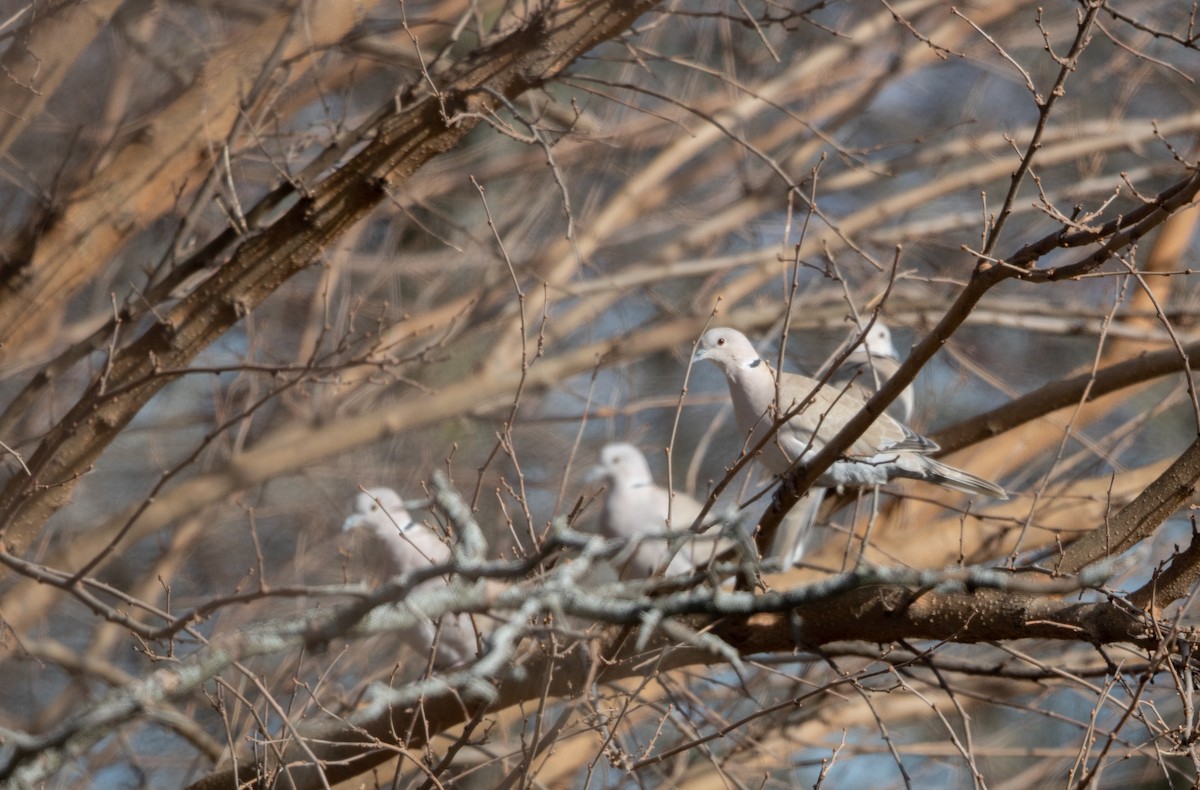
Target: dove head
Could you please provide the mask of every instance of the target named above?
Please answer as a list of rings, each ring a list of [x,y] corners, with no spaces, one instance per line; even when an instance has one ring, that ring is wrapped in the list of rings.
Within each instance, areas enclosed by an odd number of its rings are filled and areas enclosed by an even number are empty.
[[[893,343],[891,333],[888,327],[877,319],[860,344],[861,348],[866,350],[872,357],[898,360],[899,356]]]
[[[408,528],[413,522],[398,494],[390,488],[373,488],[361,492],[355,497],[354,512],[343,521],[342,531],[349,531],[360,527],[369,529],[381,535],[395,534],[398,530],[402,531]]]
[[[594,471],[594,478],[608,480],[616,484],[631,485],[652,484],[652,480],[648,464],[642,452],[633,445],[626,443],[610,443],[602,449],[599,463]]]
[[[715,363],[728,373],[741,368],[750,368],[762,363],[757,351],[747,337],[737,330],[728,328],[715,328],[707,331],[700,339],[693,361],[709,360]]]

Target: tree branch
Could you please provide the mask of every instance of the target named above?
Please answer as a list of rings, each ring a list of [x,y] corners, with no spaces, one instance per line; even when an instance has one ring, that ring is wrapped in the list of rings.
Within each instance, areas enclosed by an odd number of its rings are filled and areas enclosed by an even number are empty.
[[[1064,238],[1065,231],[1044,237],[1042,241],[1025,247],[1011,262],[980,267],[930,333],[914,347],[909,357],[864,406],[808,464],[794,468],[784,481],[761,521],[756,538],[760,551],[766,552],[783,517],[825,470],[840,457],[910,383],[934,354],[965,321],[984,294],[1000,282],[1015,277],[1037,281],[1056,278],[1069,271],[1074,278],[1094,270],[1126,246],[1134,243],[1167,219],[1175,211],[1193,201],[1200,190],[1200,170],[1172,185],[1143,207],[1108,223],[1101,230],[1086,232],[1087,241],[1075,238],[1071,243],[1102,243],[1101,248],[1078,262],[1055,270],[1058,274],[1042,273],[1032,268],[1041,255],[1057,247]]]
[[[987,412],[971,417],[928,436],[942,448],[939,454],[948,454],[997,436],[1009,430],[1065,407],[1075,405],[1086,395],[1089,402],[1129,386],[1183,370],[1186,360],[1174,347],[1134,357],[1093,372],[1089,371],[1069,378],[1055,381]],[[1193,358],[1200,354],[1200,340],[1184,347],[1186,357]]]
[[[0,495],[0,529],[16,554],[22,552],[48,518],[67,501],[77,480],[150,398],[176,377],[158,371],[182,368],[292,276],[309,265],[343,233],[386,197],[389,189],[412,174],[426,162],[454,146],[498,104],[491,93],[512,98],[555,77],[578,56],[623,31],[654,2],[615,3],[610,0],[589,0],[551,5],[513,33],[472,53],[437,78],[439,92],[431,96],[422,83],[409,90],[400,103],[401,108],[381,123],[378,135],[366,148],[320,183],[266,230],[242,243],[230,260],[133,343],[117,351],[74,408],[48,434],[28,462],[33,475],[14,475]]]
[[[1200,479],[1200,438],[1197,438],[1172,465],[1129,504],[1088,534],[1072,544],[1065,550],[1057,569],[1070,575],[1105,557],[1116,556],[1152,535],[1159,526],[1195,495],[1196,481]]]
[[[672,613],[691,631],[711,633],[742,656],[795,650],[791,617],[799,618],[802,647],[849,641],[884,643],[915,638],[973,643],[1032,638],[1093,642],[1097,644],[1133,643],[1149,650],[1162,644],[1157,630],[1129,610],[1104,603],[1067,603],[1052,595],[1013,592],[999,577],[1021,584],[1014,576],[996,573],[997,587],[970,592],[952,589],[975,572],[924,572],[901,569],[879,569],[836,577],[821,583],[774,594],[683,592],[653,601],[596,600],[600,608],[593,608],[585,594],[562,599],[564,611],[590,619],[598,616],[632,625],[640,621],[643,608]],[[297,747],[288,776],[297,788],[319,787],[321,781],[337,782],[357,776],[393,756],[395,747],[421,749],[429,736],[492,710],[540,698],[544,693],[554,697],[573,697],[585,692],[589,656],[576,649],[563,657],[538,652],[494,685],[495,695],[474,699],[452,686],[415,696],[398,697],[350,722],[322,725],[307,733],[308,747],[327,763],[315,771]],[[606,662],[593,681],[605,683],[642,675],[647,651],[667,649],[655,663],[658,671],[724,662],[720,655],[705,649],[674,645],[660,633],[644,651],[637,648],[623,625],[611,625],[598,636]],[[194,783],[190,790],[230,787],[236,779],[231,771],[221,771]],[[908,585],[875,583],[877,579],[891,577],[932,583],[923,592]],[[242,762],[236,781],[247,781],[260,774],[264,766]],[[727,614],[679,614],[704,608]],[[409,733],[401,743],[396,733]]]

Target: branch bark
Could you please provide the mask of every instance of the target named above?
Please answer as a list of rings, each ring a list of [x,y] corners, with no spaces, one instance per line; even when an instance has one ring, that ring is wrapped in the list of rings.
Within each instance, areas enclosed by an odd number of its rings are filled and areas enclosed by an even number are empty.
[[[1164,349],[1119,362],[1097,371],[1094,376],[1090,371],[1069,378],[1053,382],[989,411],[969,418],[929,436],[941,446],[940,455],[948,454],[997,436],[1007,431],[1063,408],[1077,404],[1085,395],[1090,402],[1130,386],[1184,370],[1188,358],[1195,358],[1200,352],[1200,342],[1193,342],[1184,347],[1186,358],[1175,348]]]
[[[509,35],[472,53],[436,79],[436,93],[423,84],[413,87],[398,104],[402,108],[382,120],[376,138],[349,162],[314,186],[268,229],[244,242],[226,264],[135,341],[115,353],[75,407],[48,434],[28,462],[32,474],[13,477],[0,496],[0,528],[14,553],[23,552],[48,518],[67,501],[76,482],[147,401],[180,374],[162,371],[181,370],[199,353],[323,251],[386,196],[391,188],[436,156],[452,147],[499,105],[496,96],[512,98],[555,77],[578,56],[625,30],[652,2],[617,3],[610,0],[589,0],[580,3],[562,2],[549,7]]]
[[[818,596],[791,609],[787,594],[750,596],[757,611],[743,615],[716,617],[700,614],[681,616],[680,621],[695,632],[711,632],[743,656],[791,651],[798,647],[792,634],[800,633],[803,647],[816,648],[825,643],[856,641],[886,643],[909,638],[974,643],[1033,638],[1090,642],[1096,644],[1132,643],[1151,650],[1162,645],[1157,629],[1127,609],[1103,603],[1065,602],[1058,597],[991,589],[970,592],[918,591],[903,585],[873,584]],[[288,778],[296,788],[314,788],[355,777],[394,757],[396,747],[419,750],[431,736],[486,712],[543,697],[572,697],[586,692],[590,657],[577,650],[564,657],[537,652],[513,674],[495,683],[496,697],[489,701],[473,700],[452,689],[422,696],[421,705],[391,707],[349,723],[326,724],[305,734],[309,740],[304,750],[293,744],[284,756],[290,763]],[[606,660],[594,679],[599,684],[638,676],[645,671],[647,651],[635,649],[633,635],[626,626],[612,625],[603,632],[600,642]],[[722,663],[724,658],[699,648],[674,645],[660,636],[650,641],[649,650],[665,649],[665,654],[653,663],[657,671]],[[241,761],[236,774],[229,769],[212,774],[191,785],[190,790],[213,790],[262,777],[264,765]],[[327,763],[322,767],[312,766],[308,750]]]
[[[1200,478],[1200,438],[1197,438],[1181,456],[1131,503],[1065,550],[1058,568],[1062,572],[1071,574],[1105,557],[1120,554],[1152,535],[1159,526],[1195,495],[1197,482]]]
[[[338,2],[311,3],[305,29],[316,39],[294,35],[300,11],[293,7],[271,15],[261,25],[214,54],[200,79],[158,115],[153,126],[126,147],[77,194],[71,196],[62,212],[38,240],[31,258],[0,270],[0,334],[6,359],[28,339],[43,331],[44,322],[65,305],[70,295],[89,282],[138,228],[131,216],[147,223],[173,205],[174,191],[213,165],[210,149],[225,135],[238,114],[246,85],[253,83],[276,52],[279,41],[287,42],[280,53],[286,58],[297,58],[314,46],[320,47],[341,39],[358,20],[358,9]]]

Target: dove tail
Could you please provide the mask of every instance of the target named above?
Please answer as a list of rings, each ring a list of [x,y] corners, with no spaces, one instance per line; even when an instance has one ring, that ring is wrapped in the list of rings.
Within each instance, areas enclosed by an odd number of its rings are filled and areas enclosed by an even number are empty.
[[[976,494],[988,496],[1000,500],[1007,500],[1009,497],[1003,488],[992,482],[926,457],[922,457],[922,479],[947,488],[969,494]]]

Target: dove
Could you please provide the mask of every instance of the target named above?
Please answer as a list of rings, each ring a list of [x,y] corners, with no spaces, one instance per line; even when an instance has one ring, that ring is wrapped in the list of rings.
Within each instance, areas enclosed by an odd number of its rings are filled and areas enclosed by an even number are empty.
[[[750,449],[769,435],[757,459],[774,475],[784,476],[795,462],[806,463],[814,457],[866,403],[851,392],[820,384],[816,379],[792,373],[779,373],[777,402],[776,375],[741,332],[727,328],[708,329],[699,341],[693,360],[714,362],[726,376],[737,424]],[[939,447],[884,413],[848,448],[846,456],[830,465],[814,484],[825,488],[860,487],[883,484],[900,477],[921,480],[965,493],[1007,499],[1007,493],[998,485],[927,457]],[[789,415],[776,431],[775,421]]]
[[[899,356],[893,342],[890,329],[877,318],[861,341],[849,354],[830,381],[830,385],[840,389],[848,382],[853,382],[853,390],[858,398],[864,401],[868,399],[897,371],[900,365]],[[906,424],[911,417],[914,407],[914,394],[910,384],[887,408],[887,412],[900,423]]]
[[[877,318],[831,377],[828,385],[838,390],[847,388],[865,403],[900,367],[899,356],[893,343],[890,329]],[[813,486],[784,518],[775,535],[769,555],[778,558],[785,569],[799,563],[804,553],[806,540],[817,520],[827,489]],[[887,408],[886,412],[900,422],[906,424],[912,413],[914,405],[913,389],[910,385]]]
[[[640,450],[628,443],[611,443],[602,448],[600,461],[588,477],[609,482],[600,517],[600,532],[607,537],[629,540],[632,548],[620,555],[617,561],[622,579],[646,578],[654,574],[664,562],[670,551],[667,540],[642,540],[643,535],[688,529],[703,509],[701,503],[686,494],[677,492],[673,498],[667,490],[655,484],[647,460]],[[721,551],[721,547],[711,541],[693,541],[682,546],[671,559],[664,572],[666,576],[688,574]],[[711,512],[704,521],[706,525],[714,523],[717,519]]]
[[[404,506],[401,497],[391,488],[372,488],[359,493],[354,500],[354,512],[343,521],[342,532],[364,529],[373,534],[388,551],[395,574],[402,574],[449,562],[452,552],[433,530],[413,520]],[[441,669],[464,663],[476,656],[475,630],[469,617],[464,614],[445,614],[440,619],[440,634],[436,624],[425,619],[406,636],[408,643],[418,652],[427,655],[436,641],[438,650],[434,658],[434,667]],[[414,591],[448,583],[444,577],[434,577],[415,586]]]

